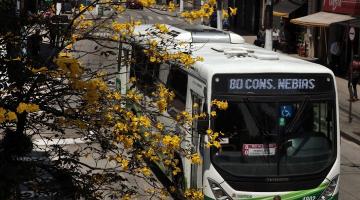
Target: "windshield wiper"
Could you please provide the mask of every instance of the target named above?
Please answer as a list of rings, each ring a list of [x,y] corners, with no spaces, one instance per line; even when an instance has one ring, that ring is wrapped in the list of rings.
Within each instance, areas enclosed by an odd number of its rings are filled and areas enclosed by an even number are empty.
[[[299,128],[298,124],[302,118],[302,116],[307,105],[309,101],[309,97],[307,95],[302,102],[295,116],[291,122],[287,125],[284,132],[287,133],[292,133]]]
[[[254,116],[254,113],[256,113],[253,108],[250,104],[250,102],[248,98],[246,98],[245,97],[244,102],[249,111],[251,117],[255,123],[256,128],[257,128],[262,135],[266,136],[270,135],[268,130],[264,129],[263,127],[264,127],[260,122],[258,119],[258,117]]]

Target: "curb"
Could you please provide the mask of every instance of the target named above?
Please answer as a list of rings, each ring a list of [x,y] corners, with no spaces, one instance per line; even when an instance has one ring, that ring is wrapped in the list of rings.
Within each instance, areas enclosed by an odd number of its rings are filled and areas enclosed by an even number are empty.
[[[340,130],[340,136],[350,141],[356,143],[354,144],[360,145],[360,140],[359,140],[350,134],[344,132]]]

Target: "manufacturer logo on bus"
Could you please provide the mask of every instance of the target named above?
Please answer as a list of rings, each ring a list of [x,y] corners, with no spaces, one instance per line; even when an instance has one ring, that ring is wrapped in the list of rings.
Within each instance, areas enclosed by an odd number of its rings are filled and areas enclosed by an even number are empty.
[[[272,178],[268,177],[270,178],[266,178],[266,182],[284,182],[289,181],[289,178]]]

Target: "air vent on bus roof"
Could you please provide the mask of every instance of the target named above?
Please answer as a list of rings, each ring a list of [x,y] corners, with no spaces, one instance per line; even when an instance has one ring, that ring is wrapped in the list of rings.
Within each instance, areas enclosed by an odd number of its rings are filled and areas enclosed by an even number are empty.
[[[167,33],[167,34],[173,37],[175,37],[179,35],[180,33],[180,32],[173,30],[172,30]]]
[[[252,57],[261,60],[278,60],[279,58],[277,54],[271,51],[264,50],[250,49],[242,47],[232,48],[211,47],[213,48],[210,48],[218,52],[223,52],[226,56],[231,57]]]
[[[209,29],[207,30],[197,31],[193,31],[191,32],[192,38],[192,42],[195,43],[209,43],[207,42],[214,43],[230,43],[230,37],[228,33],[216,30],[213,30]]]

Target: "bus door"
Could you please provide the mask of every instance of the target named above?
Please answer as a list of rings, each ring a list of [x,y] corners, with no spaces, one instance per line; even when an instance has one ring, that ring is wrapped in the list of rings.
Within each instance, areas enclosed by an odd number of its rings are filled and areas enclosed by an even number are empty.
[[[191,112],[193,116],[198,115],[203,112],[204,105],[205,99],[204,91],[205,85],[194,78],[193,77],[189,77],[189,86],[191,99],[191,103],[192,107]],[[204,142],[204,135],[199,133],[197,129],[197,120],[194,120],[192,124],[191,131],[191,142],[195,152],[199,153],[203,158]],[[190,188],[201,188],[202,186],[202,165],[196,164],[191,164],[190,181]]]

